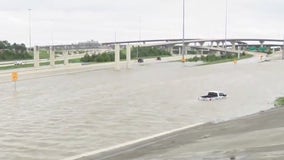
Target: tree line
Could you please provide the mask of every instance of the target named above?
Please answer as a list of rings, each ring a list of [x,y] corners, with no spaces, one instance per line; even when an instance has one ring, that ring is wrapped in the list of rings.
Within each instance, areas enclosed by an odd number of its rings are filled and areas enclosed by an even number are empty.
[[[233,54],[227,53],[227,54],[219,56],[215,55],[216,54],[206,55],[208,56],[203,56],[203,55],[200,57],[195,56],[192,58],[187,59],[187,61],[192,62],[202,61],[205,62],[212,62],[222,60],[234,59],[238,57],[237,54]],[[244,51],[241,55],[241,56],[245,56],[246,55]]]
[[[26,44],[17,44],[15,43],[11,44],[7,41],[0,41],[0,61],[11,60],[27,59],[31,59],[32,58],[32,54],[31,56],[27,51],[27,49],[25,45]]]
[[[131,57],[132,59],[141,58],[153,57],[162,56],[168,56],[172,55],[168,52],[157,48],[151,47],[133,47],[131,50]],[[85,56],[81,58],[81,61],[84,62],[109,62],[114,61],[115,57],[115,53],[113,52],[103,52],[105,53],[94,55],[85,54]],[[121,50],[120,53],[120,58],[121,60],[125,60],[126,58],[126,50]]]

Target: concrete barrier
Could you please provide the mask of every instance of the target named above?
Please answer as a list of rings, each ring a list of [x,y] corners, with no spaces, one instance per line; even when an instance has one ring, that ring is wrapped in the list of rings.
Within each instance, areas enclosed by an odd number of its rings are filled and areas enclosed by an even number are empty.
[[[172,137],[177,136],[177,134],[182,132],[190,128],[192,128],[203,124],[205,123],[198,123],[196,124],[187,126],[169,131],[161,133],[151,136],[132,141],[121,144],[107,148],[102,149],[78,155],[63,159],[64,160],[92,160],[96,159],[96,160],[109,158],[124,153],[124,152],[133,151],[146,146],[156,143],[160,141],[165,140]]]

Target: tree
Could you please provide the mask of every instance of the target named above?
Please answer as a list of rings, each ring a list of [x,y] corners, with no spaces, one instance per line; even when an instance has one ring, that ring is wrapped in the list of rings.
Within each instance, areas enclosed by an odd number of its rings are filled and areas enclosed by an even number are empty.
[[[30,59],[33,57],[29,54],[28,54],[26,46],[23,44],[19,44],[13,43],[12,45],[7,41],[0,41],[0,60],[11,60],[26,59]]]

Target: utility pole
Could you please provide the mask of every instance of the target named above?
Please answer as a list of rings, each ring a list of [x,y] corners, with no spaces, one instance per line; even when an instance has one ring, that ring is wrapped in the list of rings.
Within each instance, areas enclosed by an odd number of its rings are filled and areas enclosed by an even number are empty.
[[[139,45],[141,42],[141,17],[139,17],[139,28],[138,26],[139,32],[139,40],[137,48],[137,60],[139,57]]]
[[[185,30],[185,0],[183,0],[183,27],[182,28],[183,30],[182,35],[183,33],[182,38],[182,62],[186,61],[185,60],[185,39],[184,41],[185,37],[185,32],[184,34]]]
[[[31,49],[32,48],[31,41],[31,9],[28,9],[29,17],[29,48]]]
[[[226,0],[225,5],[225,43],[224,41],[225,45],[224,43],[225,51],[225,56],[227,53],[227,45],[226,47],[227,39],[227,30],[228,16],[228,0]]]
[[[282,53],[282,60],[284,60],[284,37],[283,35],[283,40]]]

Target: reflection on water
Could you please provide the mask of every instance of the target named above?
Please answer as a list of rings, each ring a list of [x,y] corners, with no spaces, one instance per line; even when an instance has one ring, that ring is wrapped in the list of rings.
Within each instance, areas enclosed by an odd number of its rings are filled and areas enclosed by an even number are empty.
[[[242,100],[232,105],[233,98],[212,103],[198,101],[197,97],[204,93],[213,86],[226,91],[230,91],[229,95],[241,95],[238,91],[238,87],[253,82],[251,73],[243,73],[233,69],[229,72],[225,72],[226,68],[217,65],[213,67],[188,67],[178,63],[167,63],[154,65],[135,66],[130,70],[115,71],[107,70],[85,72],[38,78],[17,82],[17,91],[15,92],[13,83],[6,83],[0,84],[0,99],[1,103],[0,116],[0,159],[11,160],[36,160],[40,159],[49,160],[59,159],[114,145],[168,130],[200,122],[218,119],[225,119],[251,113],[271,106],[242,107],[242,102],[250,98],[243,96]],[[245,81],[234,85],[236,80],[233,76],[240,74]],[[251,102],[247,100],[247,104],[256,104]],[[266,100],[265,98],[258,103],[261,103]],[[217,73],[215,68],[220,69]],[[245,87],[249,90],[250,85]],[[253,93],[248,90],[248,94]]]

